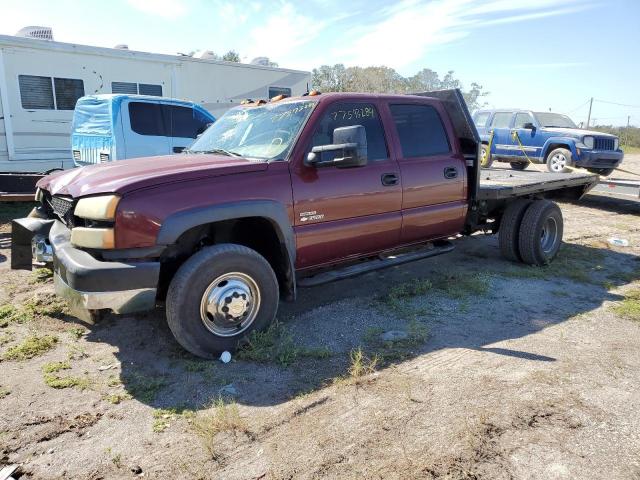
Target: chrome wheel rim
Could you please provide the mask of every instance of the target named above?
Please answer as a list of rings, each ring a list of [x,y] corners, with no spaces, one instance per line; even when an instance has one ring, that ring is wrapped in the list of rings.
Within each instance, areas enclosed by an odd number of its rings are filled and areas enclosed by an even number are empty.
[[[558,233],[558,226],[556,220],[552,217],[548,217],[545,221],[542,229],[540,241],[543,252],[547,253],[551,253],[557,241]]]
[[[562,172],[565,168],[567,164],[567,160],[565,156],[561,153],[557,153],[552,156],[551,161],[551,169],[555,172]]]
[[[202,297],[200,310],[202,323],[210,332],[218,336],[225,337],[236,336],[249,328],[254,321],[260,308],[260,291],[255,281],[247,274],[236,272],[231,272],[217,277],[207,288]]]

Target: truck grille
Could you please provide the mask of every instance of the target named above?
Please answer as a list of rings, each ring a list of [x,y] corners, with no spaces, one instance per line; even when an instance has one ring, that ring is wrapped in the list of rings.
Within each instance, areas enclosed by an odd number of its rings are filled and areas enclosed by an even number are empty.
[[[65,225],[70,226],[72,225],[73,217],[74,203],[72,199],[59,196],[52,196],[48,200],[54,214],[60,218],[60,219]]]
[[[596,137],[594,140],[594,149],[597,150],[608,151],[615,150],[615,140],[610,138],[600,138]]]

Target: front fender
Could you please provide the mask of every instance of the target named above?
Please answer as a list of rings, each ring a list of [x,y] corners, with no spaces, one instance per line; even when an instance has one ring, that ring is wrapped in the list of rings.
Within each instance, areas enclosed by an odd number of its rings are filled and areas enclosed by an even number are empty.
[[[163,222],[158,233],[156,241],[157,245],[173,245],[181,235],[192,228],[221,221],[252,217],[258,217],[266,219],[272,224],[282,247],[283,252],[287,257],[286,261],[288,268],[287,276],[289,284],[287,288],[291,296],[295,298],[295,271],[296,249],[295,237],[292,225],[284,205],[272,200],[250,200],[200,207],[184,211],[177,212],[167,217]]]
[[[545,142],[542,151],[542,159],[546,159],[547,155],[551,150],[551,146],[555,145],[560,144],[567,147],[571,151],[573,160],[575,160],[579,157],[576,148],[576,139],[569,137],[549,137]]]

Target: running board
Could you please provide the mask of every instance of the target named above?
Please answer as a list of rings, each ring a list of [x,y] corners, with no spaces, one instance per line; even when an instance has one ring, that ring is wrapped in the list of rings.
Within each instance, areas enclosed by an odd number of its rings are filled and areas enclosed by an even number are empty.
[[[316,274],[316,275],[305,277],[297,281],[298,286],[303,287],[312,287],[352,277],[373,271],[414,261],[447,253],[451,251],[456,247],[450,242],[439,242],[439,245],[433,245],[409,252],[396,254],[389,254],[360,263],[337,269]]]

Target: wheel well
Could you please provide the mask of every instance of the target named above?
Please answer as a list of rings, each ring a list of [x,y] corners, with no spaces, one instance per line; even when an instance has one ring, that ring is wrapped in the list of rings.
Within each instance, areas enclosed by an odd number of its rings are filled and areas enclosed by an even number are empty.
[[[279,285],[281,297],[288,300],[293,298],[294,292],[294,276],[284,239],[280,238],[274,225],[270,220],[262,217],[247,217],[210,223],[191,228],[182,234],[174,244],[168,248],[161,259],[161,266],[158,296],[164,298],[170,282],[178,268],[194,253],[207,246],[224,243],[230,243],[242,245],[255,250],[267,260],[275,272]]]
[[[571,151],[570,147],[565,143],[551,143],[547,148],[544,158],[546,162],[546,159],[550,152],[558,148],[565,148],[570,151]]]

